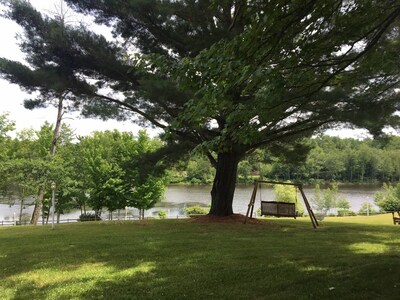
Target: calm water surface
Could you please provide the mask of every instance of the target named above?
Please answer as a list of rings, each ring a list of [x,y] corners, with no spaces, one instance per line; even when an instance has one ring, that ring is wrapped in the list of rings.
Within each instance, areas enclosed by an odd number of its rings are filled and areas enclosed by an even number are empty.
[[[165,200],[158,205],[163,206],[177,207],[191,206],[197,204],[205,206],[210,204],[211,198],[210,194],[211,186],[169,186],[166,192]],[[377,185],[365,186],[356,186],[341,186],[339,189],[339,197],[346,197],[354,211],[358,211],[364,202],[369,202],[372,206],[374,202],[373,196],[381,187]],[[234,212],[241,213],[245,213],[253,190],[253,185],[248,185],[246,186],[237,186],[235,193],[233,205]],[[260,198],[265,201],[274,200],[274,195],[272,187],[261,187],[261,196],[259,192],[257,194],[256,208],[260,207]],[[305,186],[304,191],[309,201],[312,200],[314,187],[306,188]],[[298,201],[303,202],[299,192]]]
[[[169,218],[180,217],[184,216],[184,208],[188,206],[200,205],[201,206],[206,206],[210,204],[211,198],[210,194],[211,186],[194,186],[169,186],[166,191],[165,199],[156,205],[157,206],[145,212],[147,216],[157,216],[158,211],[162,210],[166,210]],[[375,208],[373,196],[381,187],[377,185],[359,186],[350,185],[352,186],[340,186],[340,195],[345,197],[350,201],[352,211],[358,211],[364,202],[369,202]],[[233,207],[235,213],[240,213],[245,214],[253,189],[251,184],[246,186],[237,186],[235,193]],[[10,206],[7,204],[0,204],[0,222],[4,220],[12,220],[19,217],[19,204]],[[261,199],[266,201],[274,199],[273,191],[271,187],[262,187],[261,192]],[[80,211],[76,211],[62,215],[60,219],[76,219],[80,215]],[[310,201],[313,196],[313,187],[304,189],[306,196]],[[33,210],[33,205],[26,205],[22,213],[30,215]],[[135,216],[138,215],[137,209],[128,208],[127,214]],[[260,193],[257,193],[256,210],[260,205]],[[125,214],[125,210],[120,213],[122,218]],[[297,201],[302,201],[300,194]],[[106,215],[103,212],[103,217]]]

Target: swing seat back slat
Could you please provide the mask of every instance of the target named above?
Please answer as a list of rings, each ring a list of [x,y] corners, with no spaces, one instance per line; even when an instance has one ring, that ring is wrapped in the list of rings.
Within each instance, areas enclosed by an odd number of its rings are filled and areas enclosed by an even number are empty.
[[[261,201],[261,215],[267,216],[286,217],[291,217],[296,218],[296,210],[295,203],[284,202],[268,201]]]

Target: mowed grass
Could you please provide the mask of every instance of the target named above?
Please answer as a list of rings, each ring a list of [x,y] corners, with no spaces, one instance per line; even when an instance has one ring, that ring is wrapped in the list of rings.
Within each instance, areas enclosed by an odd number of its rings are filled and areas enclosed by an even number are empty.
[[[287,219],[267,219],[264,224],[206,224],[194,223],[189,220],[155,220],[138,222],[99,222],[58,225],[53,232],[49,226],[0,228],[0,299],[400,299],[400,226],[391,225],[391,214],[366,217],[326,218],[319,229],[313,230],[308,219],[291,220]]]

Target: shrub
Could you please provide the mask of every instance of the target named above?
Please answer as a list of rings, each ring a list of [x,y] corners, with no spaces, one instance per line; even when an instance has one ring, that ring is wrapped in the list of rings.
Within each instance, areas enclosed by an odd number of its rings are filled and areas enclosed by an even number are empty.
[[[298,212],[297,215],[303,215],[304,213],[304,209],[302,204],[301,195],[298,200],[297,189],[295,186],[282,185],[276,184],[275,186],[274,184],[274,189],[275,201],[280,202],[284,202],[295,203],[297,212]]]
[[[201,184],[202,182],[202,180],[197,178],[191,178],[190,181],[191,184]]]
[[[164,210],[160,210],[159,212],[158,210],[158,215],[160,219],[166,219],[167,215],[167,212]]]
[[[340,209],[344,211],[345,210],[350,210],[351,206],[349,201],[344,197],[340,197],[342,198],[339,198],[336,204],[337,208]]]
[[[374,196],[376,205],[380,207],[382,210],[387,211],[400,211],[400,182],[394,187],[390,186],[386,184],[383,185],[383,189],[375,194]]]
[[[371,208],[371,204],[367,202],[364,202],[359,210],[358,213],[361,215],[373,214],[377,214],[378,213],[372,206]]]
[[[28,223],[30,221],[31,217],[31,215],[27,213],[22,213],[21,218],[21,222],[24,223]]]
[[[324,190],[321,190],[319,184],[316,185],[313,198],[311,200],[316,210],[321,213],[327,215],[328,211],[337,206],[339,192],[337,183],[333,183],[330,187]],[[345,200],[343,202],[338,204],[343,205],[345,204]]]
[[[318,221],[323,221],[326,215],[326,213],[324,212],[318,212],[314,213],[315,216]]]
[[[259,216],[261,216],[261,208],[258,208],[256,211],[256,215]]]
[[[208,214],[209,210],[209,208],[197,206],[192,206],[194,207],[187,207],[184,209],[186,214],[189,215],[195,215],[199,214],[203,215]]]
[[[348,209],[340,209],[342,210],[338,210],[337,213],[338,216],[354,216],[358,215],[353,211]]]
[[[96,221],[101,220],[101,219],[100,215],[93,213],[84,213],[79,216],[79,221],[83,222],[86,221]]]

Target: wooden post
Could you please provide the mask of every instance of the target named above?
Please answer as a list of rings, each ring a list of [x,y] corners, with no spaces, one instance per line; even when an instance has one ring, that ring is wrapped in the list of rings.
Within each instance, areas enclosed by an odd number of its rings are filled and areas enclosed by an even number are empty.
[[[254,204],[258,187],[259,182],[257,181],[254,182],[254,187],[251,198],[250,197],[250,202],[249,202],[247,211],[246,216],[244,222],[245,225],[247,221],[247,220],[249,216],[250,210],[251,212],[250,218],[252,218],[252,213],[254,208]]]
[[[298,187],[300,191],[303,198],[303,200],[306,206],[308,212],[314,229],[316,229],[319,224],[313,212],[305,194],[303,190],[303,189],[302,185],[298,185]]]
[[[392,212],[393,221],[394,225],[399,224],[400,226],[400,213],[398,210],[397,213],[399,217],[397,217],[395,216],[395,212]]]
[[[256,196],[257,190],[255,194],[254,193],[253,205],[251,206],[251,210],[250,214],[251,218],[253,217],[253,213],[254,207]],[[257,189],[258,191],[258,187],[259,188],[261,192],[261,183],[258,182]]]

